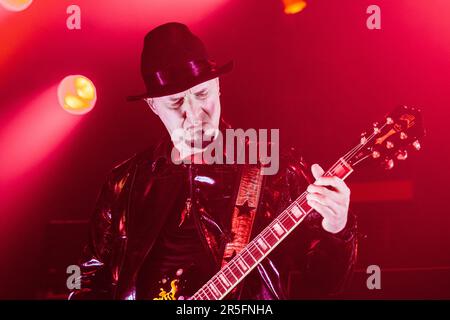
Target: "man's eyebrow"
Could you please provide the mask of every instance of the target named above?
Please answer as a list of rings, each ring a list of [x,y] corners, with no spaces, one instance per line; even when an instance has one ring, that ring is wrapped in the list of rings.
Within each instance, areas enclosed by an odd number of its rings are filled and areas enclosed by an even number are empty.
[[[179,97],[173,97],[168,99],[172,102],[180,101],[179,100],[185,97],[183,96]]]
[[[181,97],[170,97],[169,100],[171,102],[176,102],[182,99],[183,98],[185,97],[183,96],[179,96]],[[199,94],[203,94],[207,92],[208,90],[208,88],[202,88],[201,90],[200,88],[198,92],[197,90],[194,94],[198,95]]]
[[[202,94],[207,92],[208,88],[204,88],[202,89],[198,90],[200,91],[195,92],[196,96],[198,94]]]

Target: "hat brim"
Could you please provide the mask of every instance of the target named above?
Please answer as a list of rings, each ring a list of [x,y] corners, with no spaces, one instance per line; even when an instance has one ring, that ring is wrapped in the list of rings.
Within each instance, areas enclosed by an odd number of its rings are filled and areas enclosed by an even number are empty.
[[[142,100],[144,99],[165,96],[173,94],[187,90],[192,87],[203,82],[213,79],[219,76],[229,72],[233,69],[234,61],[230,61],[225,64],[221,66],[216,68],[212,71],[197,77],[193,77],[189,80],[182,83],[168,85],[164,87],[158,89],[151,92],[147,92],[139,95],[127,96],[126,100],[130,102]]]

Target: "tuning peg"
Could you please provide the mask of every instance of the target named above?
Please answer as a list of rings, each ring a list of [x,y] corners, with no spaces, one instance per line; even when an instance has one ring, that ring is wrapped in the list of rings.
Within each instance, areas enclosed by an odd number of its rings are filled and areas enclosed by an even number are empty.
[[[401,132],[400,135],[400,139],[403,140],[407,139],[408,136],[407,135],[405,132]]]
[[[417,140],[413,142],[412,145],[415,150],[418,151],[421,149],[421,145],[419,141],[420,140]]]
[[[362,132],[364,133],[361,133],[360,144],[364,145],[367,141],[367,135],[366,137],[367,133],[366,132]]]
[[[408,156],[408,154],[406,150],[399,150],[396,154],[396,158],[399,160],[406,160]]]
[[[373,128],[374,134],[378,134],[380,131],[380,129],[378,127],[379,123],[378,122],[374,122],[373,124],[374,130]]]
[[[392,117],[387,117],[386,119],[386,123],[389,124],[389,125],[394,123],[394,119],[393,121]]]
[[[394,146],[393,142],[389,141],[387,141],[386,144],[386,148],[388,149],[392,149]]]
[[[392,159],[386,158],[384,162],[384,168],[387,170],[391,170],[394,166],[394,161]]]

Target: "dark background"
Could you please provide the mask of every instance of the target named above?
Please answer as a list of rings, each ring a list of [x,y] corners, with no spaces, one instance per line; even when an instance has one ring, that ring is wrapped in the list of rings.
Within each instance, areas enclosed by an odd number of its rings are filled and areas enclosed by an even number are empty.
[[[449,172],[445,166],[450,162],[448,142],[450,47],[450,2],[444,0],[310,1],[304,11],[293,16],[284,15],[281,0],[149,1],[55,1],[35,1],[25,12],[9,13],[0,7],[0,203],[0,299],[63,297],[66,266],[75,262],[87,234],[85,222],[91,213],[99,189],[106,175],[113,166],[146,147],[161,135],[163,128],[144,103],[126,103],[125,96],[145,90],[138,70],[143,37],[153,27],[168,21],[183,21],[206,42],[211,56],[221,64],[233,59],[235,63],[234,71],[221,79],[223,116],[236,127],[279,128],[282,144],[295,146],[309,161],[328,166],[357,142],[360,133],[398,104],[418,106],[422,109],[427,132],[422,151],[387,173],[375,168],[354,174],[348,182],[374,192],[373,200],[352,198],[354,208],[359,214],[361,236],[358,267],[352,286],[343,297],[364,298],[450,298],[450,213],[447,205]],[[84,74],[96,84],[98,98],[96,107],[84,116],[58,115],[64,111],[57,105],[55,86],[68,74]],[[372,264],[380,265],[382,272],[382,291],[370,291],[365,287],[366,267]],[[73,3],[81,7],[82,30],[66,29],[66,8]],[[375,3],[381,8],[381,30],[368,30],[366,8]],[[377,189],[372,186],[375,181],[389,183],[401,181],[412,191],[405,197],[395,196],[400,190]],[[57,125],[53,119],[62,119],[67,125]],[[387,192],[393,192],[391,200],[383,200]],[[31,116],[21,118],[27,109]]]

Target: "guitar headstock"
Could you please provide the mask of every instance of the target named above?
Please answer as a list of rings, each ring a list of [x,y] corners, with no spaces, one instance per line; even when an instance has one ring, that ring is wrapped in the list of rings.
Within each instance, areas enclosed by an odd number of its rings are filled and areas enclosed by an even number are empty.
[[[379,161],[387,169],[392,169],[396,161],[402,161],[406,159],[411,152],[418,151],[421,147],[421,143],[420,139],[424,136],[425,131],[422,125],[422,119],[420,110],[416,108],[404,106],[400,106],[387,115],[383,121],[374,123],[370,132],[364,133],[361,136],[360,144],[346,155],[346,160],[352,167],[364,161],[369,160]]]

